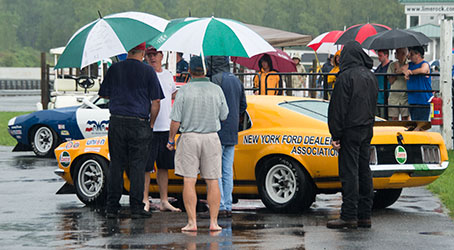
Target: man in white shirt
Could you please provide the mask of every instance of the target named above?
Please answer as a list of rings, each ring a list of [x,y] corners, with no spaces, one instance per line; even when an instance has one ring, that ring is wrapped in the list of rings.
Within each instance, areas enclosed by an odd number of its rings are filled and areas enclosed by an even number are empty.
[[[145,177],[144,197],[145,209],[148,211],[150,207],[149,196],[150,175],[149,172],[154,172],[154,164],[156,161],[157,169],[157,181],[160,193],[160,210],[164,211],[181,212],[181,210],[171,205],[168,200],[168,169],[174,169],[174,159],[175,151],[168,150],[166,146],[169,137],[170,121],[171,123],[170,116],[172,101],[174,99],[177,92],[176,86],[171,73],[167,70],[162,68],[163,53],[152,47],[148,47],[146,50],[146,54],[145,58],[148,64],[152,66],[156,72],[165,98],[161,100],[161,108],[159,112],[154,125],[152,141],[150,143],[150,153],[146,168]]]

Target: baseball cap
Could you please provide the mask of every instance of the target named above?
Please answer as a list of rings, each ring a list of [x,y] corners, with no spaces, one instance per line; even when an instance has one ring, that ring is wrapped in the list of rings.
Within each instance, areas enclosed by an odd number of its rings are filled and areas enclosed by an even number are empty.
[[[157,51],[156,48],[152,47],[154,46],[148,46],[150,47],[146,48],[146,52],[144,53],[149,54],[155,54],[159,52],[160,52],[162,51]]]
[[[146,43],[144,42],[131,49],[132,50],[145,50],[146,48]]]
[[[192,56],[190,60],[189,66],[192,71],[203,71],[203,67],[202,58],[199,56]]]

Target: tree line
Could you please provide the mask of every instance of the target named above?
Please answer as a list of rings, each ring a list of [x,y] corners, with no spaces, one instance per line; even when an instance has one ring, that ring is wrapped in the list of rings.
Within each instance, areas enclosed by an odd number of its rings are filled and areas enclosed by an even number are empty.
[[[196,17],[214,16],[234,19],[246,23],[270,27],[315,36],[331,30],[341,30],[352,25],[360,23],[379,23],[387,25],[393,28],[405,28],[405,22],[404,7],[396,0],[249,0],[118,0],[0,0],[0,67],[18,67],[39,66],[40,51],[48,52],[50,48],[64,46],[73,33],[86,24],[98,18],[98,9],[103,16],[124,11],[137,11],[149,13],[168,19],[186,17],[190,15]]]

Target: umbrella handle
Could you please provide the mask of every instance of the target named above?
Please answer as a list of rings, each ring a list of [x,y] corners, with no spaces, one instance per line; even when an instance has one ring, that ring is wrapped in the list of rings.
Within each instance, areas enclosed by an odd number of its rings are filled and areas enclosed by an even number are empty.
[[[315,57],[317,62],[317,70],[316,68],[315,73],[318,73],[318,69],[321,68],[319,60],[317,54],[318,53],[314,50]]]
[[[202,66],[203,64],[204,75],[208,74],[207,73],[206,65],[205,63],[205,59],[203,51],[203,47],[202,49],[201,52]]]

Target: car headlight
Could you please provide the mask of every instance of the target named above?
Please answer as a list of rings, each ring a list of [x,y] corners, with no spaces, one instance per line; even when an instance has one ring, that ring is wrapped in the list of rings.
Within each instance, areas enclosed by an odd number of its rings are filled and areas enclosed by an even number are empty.
[[[375,146],[370,146],[370,160],[369,164],[372,165],[377,165],[377,151]]]
[[[13,117],[15,118],[10,119],[8,123],[8,126],[10,126],[14,125],[17,117]]]
[[[423,145],[422,144],[421,149],[422,160],[424,164],[439,164],[441,160],[439,148],[437,145]]]

